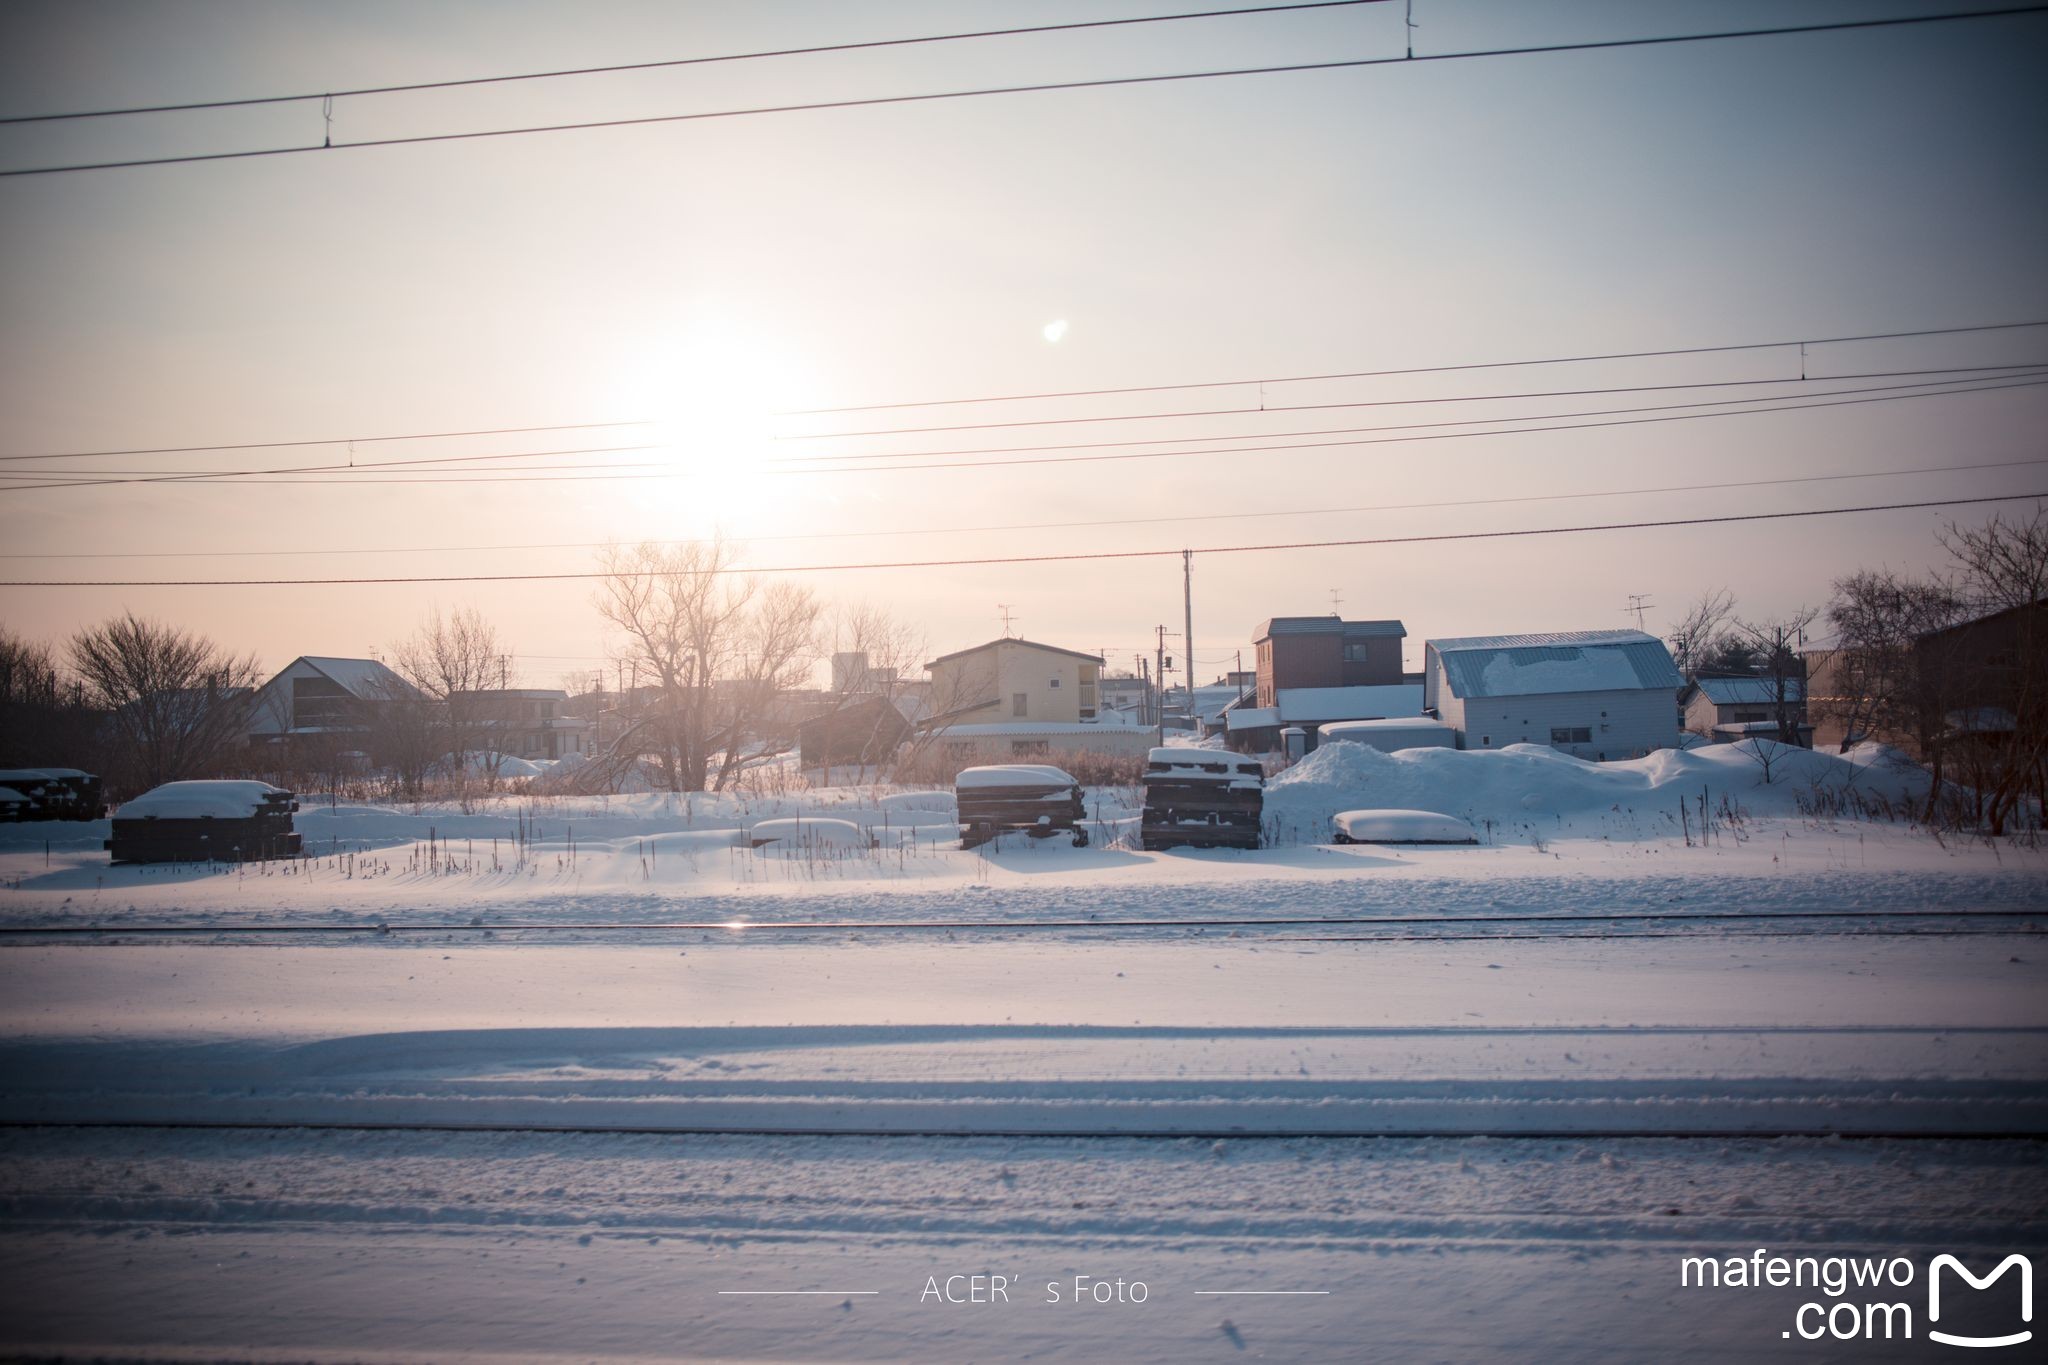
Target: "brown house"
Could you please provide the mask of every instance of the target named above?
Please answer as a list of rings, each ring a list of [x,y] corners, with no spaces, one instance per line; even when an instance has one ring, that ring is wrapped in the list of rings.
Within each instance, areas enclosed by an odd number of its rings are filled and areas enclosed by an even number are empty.
[[[1256,699],[1258,707],[1277,707],[1280,689],[1393,685],[1403,683],[1401,644],[1407,632],[1399,620],[1348,621],[1332,616],[1271,618],[1254,635],[1256,650]]]
[[[1921,636],[1913,643],[1910,663],[1893,666],[1846,649],[1812,651],[1805,656],[1809,677],[1809,704],[1815,720],[1815,743],[1822,747],[1835,747],[1877,736],[1925,760],[1929,743],[1955,737],[1993,737],[2010,730],[2044,701],[2038,660],[2048,635],[2048,601],[2008,609]],[[1869,695],[1873,673],[1900,692],[1874,726]]]

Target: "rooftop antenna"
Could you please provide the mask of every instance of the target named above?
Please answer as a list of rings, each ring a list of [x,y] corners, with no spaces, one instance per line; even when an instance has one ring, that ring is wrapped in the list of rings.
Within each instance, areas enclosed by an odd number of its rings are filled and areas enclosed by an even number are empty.
[[[1648,600],[1649,594],[1629,594],[1629,605],[1623,609],[1624,614],[1632,613],[1637,617],[1639,630],[1646,630],[1644,613],[1647,608],[1655,607],[1654,603]]]
[[[1013,618],[1009,604],[997,604],[997,608],[1001,616],[1002,630],[1002,638],[1011,638]]]
[[[1341,608],[1342,600],[1339,588],[1333,587],[1329,590],[1331,605],[1331,615],[1336,616],[1341,616]]]

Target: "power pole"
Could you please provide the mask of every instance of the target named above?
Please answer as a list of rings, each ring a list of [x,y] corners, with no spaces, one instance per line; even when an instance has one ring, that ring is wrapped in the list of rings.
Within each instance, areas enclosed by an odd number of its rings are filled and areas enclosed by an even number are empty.
[[[1167,629],[1163,623],[1156,627],[1156,708],[1156,746],[1164,746],[1164,680],[1166,663],[1164,653],[1164,637]]]
[[[1149,662],[1141,655],[1134,655],[1134,665],[1141,683],[1140,706],[1140,725],[1152,724],[1154,702]]]
[[[1194,692],[1196,680],[1194,646],[1192,631],[1191,581],[1192,571],[1192,550],[1183,549],[1184,580],[1184,633],[1185,650],[1186,710],[1191,720],[1196,714]]]

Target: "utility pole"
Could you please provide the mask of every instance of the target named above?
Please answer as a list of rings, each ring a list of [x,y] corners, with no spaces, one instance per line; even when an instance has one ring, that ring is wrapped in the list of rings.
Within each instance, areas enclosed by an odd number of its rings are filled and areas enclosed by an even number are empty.
[[[1185,650],[1186,709],[1191,721],[1196,714],[1194,692],[1196,679],[1194,645],[1192,630],[1191,580],[1192,574],[1192,550],[1183,549],[1184,580],[1184,633]]]
[[[1140,706],[1140,725],[1152,724],[1154,703],[1149,662],[1141,655],[1134,655],[1134,665],[1141,683]]]
[[[1156,734],[1155,745],[1164,746],[1164,682],[1166,663],[1164,652],[1164,638],[1167,627],[1163,624],[1156,626],[1156,641],[1157,679],[1155,708],[1156,712]]]

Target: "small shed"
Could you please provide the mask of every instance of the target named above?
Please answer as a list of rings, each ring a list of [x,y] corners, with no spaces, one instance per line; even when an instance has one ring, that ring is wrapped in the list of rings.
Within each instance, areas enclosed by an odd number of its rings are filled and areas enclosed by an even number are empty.
[[[258,781],[201,780],[167,783],[119,806],[112,821],[112,837],[105,842],[111,862],[254,861],[296,856],[301,850],[301,836],[293,830],[292,814],[300,808],[292,793]]]
[[[1634,757],[1678,744],[1677,690],[1684,684],[1664,644],[1643,631],[1600,630],[1429,640],[1425,650],[1425,711],[1455,728],[1462,749],[1499,749],[1515,744],[1545,744],[1584,760],[1603,761]]]
[[[1423,717],[1390,717],[1373,720],[1335,722],[1319,726],[1321,742],[1358,742],[1388,753],[1406,749],[1432,747],[1457,748],[1456,730],[1441,721]]]
[[[873,695],[848,701],[845,705],[798,725],[798,743],[801,767],[809,769],[837,766],[871,767],[887,762],[912,732],[911,724],[889,697]]]

